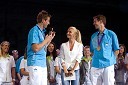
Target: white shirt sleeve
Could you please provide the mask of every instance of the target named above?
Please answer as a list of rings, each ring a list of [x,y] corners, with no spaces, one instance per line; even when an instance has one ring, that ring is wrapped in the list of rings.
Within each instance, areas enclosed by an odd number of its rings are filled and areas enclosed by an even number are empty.
[[[11,67],[17,67],[15,65],[15,61],[13,56],[10,55],[11,63]]]
[[[125,64],[128,64],[128,52],[125,56],[125,61],[124,59]]]
[[[81,60],[81,59],[83,55],[83,45],[81,43],[78,48],[79,50],[78,49],[78,54],[76,58],[76,59],[80,64]]]
[[[24,57],[21,61],[20,65],[20,69],[23,68],[25,68]]]
[[[56,57],[54,64],[54,66],[59,66],[58,57]]]
[[[65,57],[64,52],[63,43],[60,48],[60,52],[59,57],[60,55],[61,61],[60,62],[62,63],[66,61],[64,61]]]

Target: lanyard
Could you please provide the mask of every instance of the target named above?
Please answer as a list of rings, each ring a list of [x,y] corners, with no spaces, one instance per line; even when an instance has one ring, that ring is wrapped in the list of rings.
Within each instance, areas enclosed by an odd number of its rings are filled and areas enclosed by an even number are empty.
[[[100,44],[103,38],[104,34],[103,33],[100,38],[99,35],[101,34],[98,34],[97,42],[98,40],[98,46],[100,46]]]

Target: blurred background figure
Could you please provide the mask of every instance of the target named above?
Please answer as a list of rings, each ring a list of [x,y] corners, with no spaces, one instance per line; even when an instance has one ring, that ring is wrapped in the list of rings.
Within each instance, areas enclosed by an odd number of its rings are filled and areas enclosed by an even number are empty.
[[[124,61],[126,53],[126,48],[124,44],[120,44],[119,47],[120,47],[118,56],[117,57],[117,62],[115,66],[115,77],[116,85],[125,85],[125,77],[124,76],[126,72],[125,65]]]
[[[55,59],[55,63],[54,63],[56,74],[56,85],[62,85],[61,74],[61,70],[62,68],[60,60],[61,61],[60,55],[59,57],[60,51],[59,49],[56,50],[57,54],[57,57]]]
[[[125,77],[125,85],[128,85],[128,52],[125,57],[125,61],[126,73],[124,77]]]
[[[91,70],[91,64],[92,58],[90,50],[90,46],[88,45],[87,44],[84,48],[84,55],[81,60],[80,67],[80,85],[92,85],[91,81],[90,78],[91,80],[90,75],[90,70],[91,72],[90,68]]]
[[[20,71],[23,76],[22,77],[21,82],[20,80],[20,85],[30,85],[29,82],[29,74],[27,64],[27,49],[25,47],[24,57],[21,61],[20,66]]]
[[[19,57],[19,55],[17,50],[12,50],[12,57],[13,55],[15,62]]]
[[[58,49],[56,49],[57,55],[61,54],[60,53],[60,50]]]
[[[54,64],[56,56],[57,58],[56,46],[54,42],[50,42],[50,43],[47,48],[47,65],[48,77],[49,85],[56,85],[55,75],[56,75]]]
[[[10,43],[7,41],[3,41],[1,44],[0,52],[1,50],[0,54],[1,52],[0,57],[0,85],[8,85],[6,84],[13,85],[11,84],[15,85],[15,62],[13,56],[9,55],[9,51]]]
[[[16,74],[15,72],[16,76],[15,74],[16,80],[15,84],[16,82],[16,85],[20,85],[20,81],[22,77],[22,76],[20,72],[20,63],[23,57],[19,57],[19,53],[18,50],[12,50],[12,55],[14,58],[16,67],[15,70]]]

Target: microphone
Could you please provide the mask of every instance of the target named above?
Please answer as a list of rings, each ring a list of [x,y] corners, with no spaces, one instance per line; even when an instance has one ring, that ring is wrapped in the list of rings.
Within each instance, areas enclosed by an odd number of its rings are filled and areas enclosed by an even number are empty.
[[[49,31],[48,35],[51,35],[52,31],[53,33],[53,28],[50,28]]]

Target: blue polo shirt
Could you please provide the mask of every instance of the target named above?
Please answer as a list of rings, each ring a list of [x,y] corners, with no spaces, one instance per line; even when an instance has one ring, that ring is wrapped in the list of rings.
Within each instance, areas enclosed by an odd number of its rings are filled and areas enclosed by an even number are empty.
[[[16,73],[20,73],[20,65],[21,61],[24,57],[25,56],[21,56],[16,62]]]
[[[34,52],[32,49],[32,44],[37,44],[41,43],[44,39],[45,35],[45,31],[40,29],[38,25],[35,25],[29,32],[28,36],[27,51],[27,65],[30,66],[37,66],[46,67],[46,49],[45,51],[46,47],[47,46],[42,47],[38,52]]]
[[[116,62],[116,57],[114,53],[114,51],[119,50],[119,45],[117,35],[112,31],[105,28],[104,32],[103,33],[103,34],[99,34],[99,32],[95,32],[91,37],[90,46],[90,50],[93,54],[92,59],[92,67],[101,68],[107,67],[115,64]],[[98,36],[101,37],[103,35],[103,37],[100,44],[100,50],[97,50],[98,44]]]

